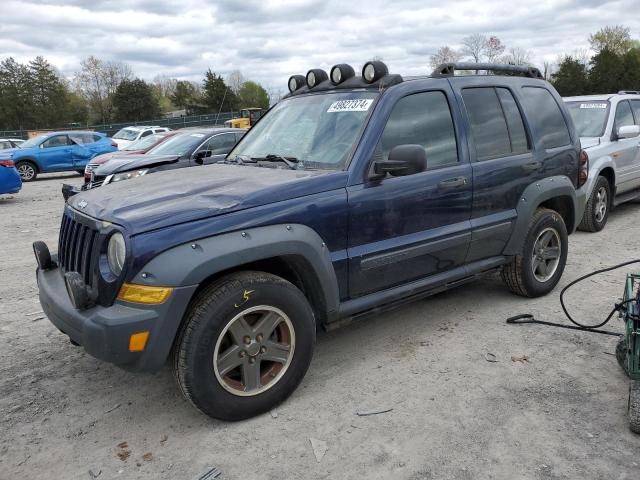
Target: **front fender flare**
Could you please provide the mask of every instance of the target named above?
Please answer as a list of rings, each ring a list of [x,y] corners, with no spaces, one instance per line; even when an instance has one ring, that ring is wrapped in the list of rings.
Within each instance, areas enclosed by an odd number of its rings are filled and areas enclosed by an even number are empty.
[[[569,233],[573,232],[582,218],[586,202],[586,195],[584,189],[576,189],[570,179],[565,176],[553,176],[535,182],[526,187],[520,198],[516,208],[517,216],[516,223],[511,237],[504,250],[504,255],[514,255],[519,253],[527,232],[530,220],[538,207],[547,200],[559,197],[566,197],[570,198],[574,211],[574,225],[566,225]]]
[[[313,229],[301,224],[288,224],[253,228],[214,236],[179,245],[163,252],[148,262],[132,279],[133,283],[144,285],[185,286],[200,284],[212,275],[233,268],[256,261],[285,256],[295,256],[304,258],[319,281],[329,319],[338,311],[339,297],[337,280],[328,249],[322,239]]]

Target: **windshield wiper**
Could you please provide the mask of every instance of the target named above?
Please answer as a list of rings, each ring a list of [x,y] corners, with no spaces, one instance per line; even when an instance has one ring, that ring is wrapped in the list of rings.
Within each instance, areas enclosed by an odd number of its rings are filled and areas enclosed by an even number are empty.
[[[252,157],[252,160],[259,161],[263,161],[272,162],[279,161],[286,164],[290,169],[297,169],[300,162],[300,160],[294,157],[285,157],[281,155],[273,154],[269,154],[262,157]]]

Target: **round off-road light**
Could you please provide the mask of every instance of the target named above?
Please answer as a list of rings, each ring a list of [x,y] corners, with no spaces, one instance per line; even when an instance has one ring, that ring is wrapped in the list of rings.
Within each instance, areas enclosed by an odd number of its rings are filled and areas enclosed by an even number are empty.
[[[289,78],[288,85],[289,91],[292,93],[305,85],[305,77],[302,75],[294,75]]]
[[[313,88],[324,81],[328,78],[327,74],[324,70],[320,69],[312,69],[307,73],[306,77],[306,81],[307,85],[310,89]]]
[[[387,65],[380,61],[371,61],[364,64],[362,72],[362,76],[367,83],[372,83],[387,75],[388,71]]]
[[[356,75],[355,74],[355,71],[350,65],[346,64],[339,64],[332,67],[330,73],[330,77],[333,84],[337,85]]]

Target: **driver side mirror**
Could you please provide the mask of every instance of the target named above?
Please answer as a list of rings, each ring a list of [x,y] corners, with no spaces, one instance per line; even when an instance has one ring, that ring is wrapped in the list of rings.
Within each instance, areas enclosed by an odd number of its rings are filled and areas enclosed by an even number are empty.
[[[427,166],[427,159],[425,150],[421,145],[413,144],[407,144],[403,145],[398,145],[392,148],[390,152],[387,160],[379,160],[374,162],[372,168],[373,172],[372,179],[377,180],[384,178],[387,173],[393,176],[404,176],[416,174],[426,170]]]
[[[204,159],[212,156],[212,151],[210,150],[204,150],[197,152],[194,156],[194,161],[199,164],[201,165],[204,163]]]
[[[625,126],[619,127],[616,133],[618,139],[623,139],[634,138],[640,135],[640,125],[629,125]]]

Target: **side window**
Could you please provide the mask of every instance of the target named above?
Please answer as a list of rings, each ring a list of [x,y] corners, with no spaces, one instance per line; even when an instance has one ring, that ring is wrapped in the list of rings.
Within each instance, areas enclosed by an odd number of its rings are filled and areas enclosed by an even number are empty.
[[[618,103],[615,115],[614,127],[616,132],[620,127],[625,126],[634,125],[634,121],[632,113],[631,108],[628,101],[622,101]]]
[[[100,141],[102,137],[100,135],[94,134],[91,136],[93,137],[93,141],[96,142]]]
[[[523,87],[522,91],[524,100],[524,106],[529,118],[533,125],[535,131],[540,138],[544,147],[548,149],[567,145],[571,143],[569,131],[559,106],[550,92],[544,88],[538,87]]]
[[[503,111],[507,121],[512,152],[514,154],[519,154],[527,152],[530,148],[521,113],[511,91],[505,88],[495,88],[500,100]]]
[[[635,119],[637,125],[640,125],[640,100],[633,100],[629,103],[631,103]]]
[[[469,88],[462,91],[463,100],[470,119],[471,130],[475,145],[478,160],[485,160],[510,155],[512,151],[507,124],[499,99],[494,88]]]
[[[0,141],[0,150],[7,149],[13,148],[10,142],[6,141],[2,141],[1,143]]]
[[[457,146],[454,127],[451,112],[445,94],[439,90],[409,95],[399,100],[394,107],[385,127],[377,149],[377,154],[382,155],[386,161],[392,148],[398,145],[411,144],[417,144],[422,145],[426,152],[428,169],[454,164],[458,162]]]
[[[244,136],[246,132],[240,132],[242,133],[237,132],[235,133],[236,139],[236,143],[240,141],[240,139]]]
[[[65,146],[69,145],[68,141],[68,137],[65,135],[59,135],[50,138],[43,142],[42,146],[44,147],[42,148],[49,148]]]
[[[212,151],[212,155],[226,154],[232,149],[236,142],[234,133],[230,133],[228,134],[223,134],[212,137],[208,143],[208,149]]]

